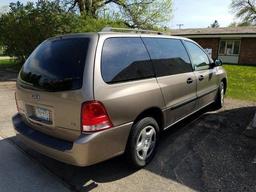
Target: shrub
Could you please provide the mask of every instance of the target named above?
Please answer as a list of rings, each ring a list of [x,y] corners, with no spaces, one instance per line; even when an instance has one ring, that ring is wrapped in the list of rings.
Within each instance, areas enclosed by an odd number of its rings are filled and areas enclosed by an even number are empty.
[[[75,19],[75,15],[66,13],[62,9],[57,2],[39,1],[34,4],[30,2],[25,5],[25,6],[19,2],[10,4],[10,11],[0,17],[0,32],[1,36],[0,42],[6,46],[5,53],[10,56],[16,56],[20,61],[24,61],[38,44],[47,38],[53,36],[60,34],[72,32]]]

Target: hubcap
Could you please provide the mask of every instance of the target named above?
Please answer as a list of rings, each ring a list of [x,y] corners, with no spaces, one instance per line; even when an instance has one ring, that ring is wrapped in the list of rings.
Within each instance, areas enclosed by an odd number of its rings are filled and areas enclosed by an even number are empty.
[[[141,131],[137,140],[136,147],[136,153],[139,159],[142,160],[146,160],[152,153],[155,147],[156,141],[156,132],[153,126],[148,126],[141,130]]]

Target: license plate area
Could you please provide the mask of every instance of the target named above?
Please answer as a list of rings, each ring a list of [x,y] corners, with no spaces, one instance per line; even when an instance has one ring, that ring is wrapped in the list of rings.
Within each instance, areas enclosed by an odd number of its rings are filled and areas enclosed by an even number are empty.
[[[53,123],[52,120],[52,111],[49,109],[43,107],[27,105],[28,117],[33,121],[34,121],[50,125]]]
[[[50,120],[50,111],[47,109],[39,107],[35,107],[35,117],[41,120],[49,122]]]

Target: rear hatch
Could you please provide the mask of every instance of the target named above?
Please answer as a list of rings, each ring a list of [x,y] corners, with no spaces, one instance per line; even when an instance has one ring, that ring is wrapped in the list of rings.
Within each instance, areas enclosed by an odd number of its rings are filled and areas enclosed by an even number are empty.
[[[90,38],[86,37],[60,37],[47,40],[37,47],[26,61],[21,70],[17,82],[17,86],[16,97],[18,110],[22,114],[25,121],[34,128],[49,135],[71,141],[75,140],[80,135],[81,117],[81,105],[84,100],[82,92],[84,71],[86,63],[86,59],[90,42]]]

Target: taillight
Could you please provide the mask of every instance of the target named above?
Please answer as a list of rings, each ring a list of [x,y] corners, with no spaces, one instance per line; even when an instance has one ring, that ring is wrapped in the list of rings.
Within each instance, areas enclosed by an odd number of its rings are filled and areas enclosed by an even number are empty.
[[[104,130],[113,127],[112,123],[108,115],[104,106],[101,102],[97,101],[90,101],[82,104],[81,117],[81,131],[84,132],[94,132]]]

